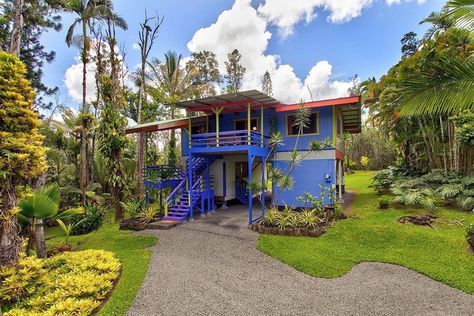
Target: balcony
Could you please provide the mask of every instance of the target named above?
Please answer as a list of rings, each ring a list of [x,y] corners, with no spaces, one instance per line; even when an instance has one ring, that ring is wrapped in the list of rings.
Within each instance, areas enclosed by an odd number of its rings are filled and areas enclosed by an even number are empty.
[[[190,153],[211,153],[234,152],[252,151],[260,153],[269,152],[268,143],[269,137],[258,132],[245,130],[237,130],[233,131],[228,131],[216,133],[209,133],[192,135],[190,143]]]

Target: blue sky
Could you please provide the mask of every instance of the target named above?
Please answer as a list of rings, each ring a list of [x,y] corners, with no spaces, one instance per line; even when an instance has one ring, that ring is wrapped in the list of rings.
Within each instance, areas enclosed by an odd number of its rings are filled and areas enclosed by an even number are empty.
[[[130,71],[139,63],[139,53],[132,45],[137,42],[139,24],[143,18],[145,9],[151,14],[157,13],[165,18],[156,45],[150,55],[160,58],[170,49],[187,56],[194,50],[208,49],[215,51],[222,67],[227,52],[238,47],[243,56],[243,63],[248,69],[244,88],[260,88],[260,78],[265,70],[269,70],[274,81],[274,95],[284,102],[296,102],[300,99],[308,99],[307,90],[311,90],[313,98],[318,99],[339,96],[347,90],[348,78],[357,73],[362,79],[372,76],[379,77],[400,59],[400,38],[407,32],[412,30],[422,35],[426,27],[417,24],[432,11],[440,9],[444,2],[440,0],[413,1],[379,0],[271,0],[261,1],[239,0],[199,0],[187,1],[115,0],[115,10],[127,20],[130,30],[118,32],[119,43],[126,48],[126,64]],[[54,62],[46,66],[44,79],[47,84],[61,87],[61,97],[70,106],[77,107],[77,93],[80,88],[80,75],[77,58],[78,48],[67,47],[64,41],[66,31],[72,20],[71,14],[63,14],[64,31],[45,34],[42,40],[47,49],[56,50],[57,56]],[[76,64],[76,68],[65,75],[68,68]]]

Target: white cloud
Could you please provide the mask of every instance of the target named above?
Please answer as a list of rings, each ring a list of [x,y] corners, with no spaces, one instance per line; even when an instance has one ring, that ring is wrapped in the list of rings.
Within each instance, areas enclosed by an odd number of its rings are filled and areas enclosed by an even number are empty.
[[[79,52],[75,58],[75,63],[68,68],[65,73],[64,83],[68,93],[74,101],[82,104],[83,86],[82,88],[83,76],[83,64],[80,57],[80,53]],[[96,56],[96,49],[93,43],[89,52],[89,62],[86,67],[86,101],[89,102],[94,101],[96,97],[95,76],[96,66],[94,62],[90,62]],[[118,59],[120,60],[123,73],[126,73],[126,66],[122,60],[122,56],[118,55]],[[108,44],[104,42],[104,54],[108,54]],[[116,47],[116,51],[118,52],[120,48]]]
[[[138,43],[133,43],[132,45],[132,49],[136,50],[140,50],[140,47]]]
[[[265,54],[272,34],[267,29],[267,22],[251,5],[251,0],[236,0],[232,8],[221,13],[216,22],[207,27],[199,29],[188,44],[188,49],[192,52],[207,50],[213,51],[216,55],[221,73],[225,73],[225,63],[228,53],[237,48],[242,56],[241,62],[247,69],[244,81],[244,89],[261,89],[261,79],[265,71],[269,71],[272,79],[274,96],[281,101],[287,103],[295,103],[301,100],[310,100],[310,94],[314,99],[346,96],[350,81],[331,81],[332,67],[327,61],[321,61],[315,64],[303,82],[294,72],[293,66],[281,63],[279,56]]]
[[[83,88],[82,84],[83,80],[83,64],[79,57],[76,57],[76,64],[71,65],[65,72],[65,77],[64,82],[66,86],[68,93],[75,102],[81,103],[83,98]],[[87,72],[86,77],[86,99],[88,103],[95,99],[96,92],[95,85],[95,67],[92,63],[88,63],[86,67]]]
[[[387,5],[391,6],[393,4],[399,4],[403,2],[412,2],[412,0],[386,0],[384,1],[388,4]],[[415,1],[419,4],[422,4],[426,2],[426,0],[417,0]]]
[[[329,12],[328,20],[334,23],[339,23],[346,22],[362,14],[362,10],[370,6],[374,0],[301,0],[297,1],[279,0],[267,0],[258,7],[259,14],[269,22],[277,26],[281,35],[285,38],[292,33],[295,25],[304,20],[307,23],[311,22],[316,16],[316,9],[319,8]]]
[[[292,34],[295,25],[303,21],[307,23],[311,22],[317,15],[317,9],[329,12],[328,21],[335,23],[342,23],[347,22],[361,15],[363,10],[371,6],[377,0],[298,0],[294,1],[284,0],[265,0],[258,8],[258,13],[268,22],[278,27],[280,35],[285,38]],[[386,4],[391,5],[406,2],[416,1],[419,5],[427,1],[425,0],[385,0]]]

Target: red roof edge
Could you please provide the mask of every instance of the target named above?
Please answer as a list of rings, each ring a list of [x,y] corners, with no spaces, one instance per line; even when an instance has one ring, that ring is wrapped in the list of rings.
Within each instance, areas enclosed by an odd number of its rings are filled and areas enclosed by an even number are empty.
[[[346,97],[331,99],[322,100],[309,102],[304,103],[305,108],[314,108],[328,106],[338,106],[359,103],[361,100],[360,96],[353,96],[351,97]],[[282,112],[294,110],[298,110],[300,103],[295,104],[287,105],[276,107],[276,112]]]

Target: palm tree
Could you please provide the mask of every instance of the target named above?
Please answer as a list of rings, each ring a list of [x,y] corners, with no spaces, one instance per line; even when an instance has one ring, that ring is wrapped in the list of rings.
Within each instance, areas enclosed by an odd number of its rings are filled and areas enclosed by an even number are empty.
[[[438,34],[445,31],[454,25],[454,21],[452,17],[446,14],[446,10],[439,12],[432,12],[429,16],[422,20],[419,24],[423,24],[428,23],[432,24],[425,33],[424,40],[429,40],[434,38]]]
[[[156,100],[162,103],[170,105],[170,119],[174,119],[176,115],[176,108],[174,104],[181,101],[194,97],[199,97],[205,84],[197,84],[198,73],[195,67],[184,67],[182,60],[182,56],[172,51],[170,51],[165,54],[165,62],[163,63],[156,59],[152,60],[149,64],[153,74],[153,85],[147,88],[150,95]],[[168,151],[168,163],[175,164],[175,149],[176,143],[174,129],[170,134],[170,139]]]
[[[472,27],[474,23],[474,0],[449,0],[446,5],[442,14],[452,21],[453,25],[464,29],[453,29],[451,36],[460,43],[456,45],[459,51],[455,54],[441,55],[433,67],[423,67],[420,73],[402,78],[399,102],[400,102],[402,115],[424,115],[428,114],[445,115],[450,115],[474,109],[474,58],[470,49],[465,49],[472,46]]]
[[[81,144],[80,185],[82,193],[82,202],[85,203],[85,188],[87,184],[87,129],[90,121],[88,105],[86,99],[86,87],[87,69],[88,55],[91,44],[91,41],[88,35],[88,30],[94,20],[113,20],[117,26],[123,29],[128,29],[124,20],[113,12],[113,3],[109,0],[68,0],[66,3],[66,10],[76,14],[76,18],[69,28],[66,37],[66,42],[68,46],[75,44],[79,45],[82,50],[81,57],[83,64],[83,79],[82,108],[81,113],[82,119]],[[74,35],[75,28],[80,25],[82,29],[82,35]]]

